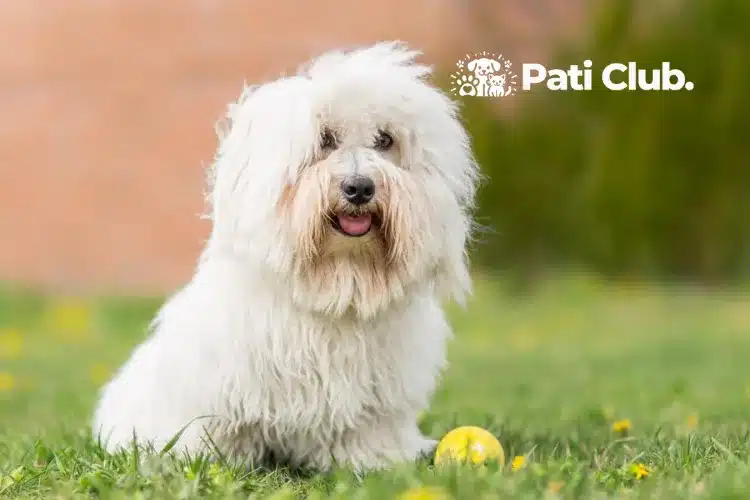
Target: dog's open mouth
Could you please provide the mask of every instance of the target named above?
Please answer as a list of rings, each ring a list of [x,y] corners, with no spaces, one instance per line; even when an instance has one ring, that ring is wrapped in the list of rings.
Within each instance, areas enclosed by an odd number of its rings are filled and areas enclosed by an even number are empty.
[[[341,233],[347,236],[354,237],[358,237],[366,235],[377,222],[376,217],[371,213],[366,213],[357,215],[341,213],[337,213],[332,219],[332,226]]]

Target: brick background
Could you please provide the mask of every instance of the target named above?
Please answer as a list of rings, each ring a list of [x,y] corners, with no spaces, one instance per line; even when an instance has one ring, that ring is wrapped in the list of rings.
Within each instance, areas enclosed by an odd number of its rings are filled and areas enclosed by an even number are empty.
[[[268,79],[331,47],[398,38],[424,50],[427,62],[451,64],[466,52],[489,50],[525,60],[542,58],[551,42],[581,26],[583,0],[513,0],[479,2],[492,7],[478,9],[472,1],[426,0],[362,2],[323,0],[314,1],[192,0],[157,2],[142,0],[4,0],[0,5],[0,193],[0,279],[55,290],[103,290],[122,293],[160,293],[188,279],[209,226],[196,216],[203,210],[203,165],[211,159],[215,145],[213,124],[240,91],[242,82]]]

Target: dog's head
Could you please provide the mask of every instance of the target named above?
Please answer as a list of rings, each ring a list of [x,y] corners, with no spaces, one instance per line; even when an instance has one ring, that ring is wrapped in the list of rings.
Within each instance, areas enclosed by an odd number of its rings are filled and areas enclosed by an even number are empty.
[[[500,86],[504,85],[506,79],[506,75],[504,74],[501,74],[497,75],[493,75],[489,78],[489,82],[491,86]]]
[[[500,70],[501,68],[500,62],[494,59],[486,58],[479,58],[470,61],[467,65],[468,70],[474,72],[475,76],[480,77],[486,77]]]
[[[470,286],[464,247],[471,230],[470,214],[478,175],[466,133],[458,120],[454,103],[424,80],[430,69],[414,63],[415,53],[396,43],[382,43],[362,50],[327,53],[300,70],[299,74],[246,90],[238,103],[230,108],[228,129],[220,134],[221,143],[211,175],[210,198],[214,227],[209,246],[231,252],[253,265],[262,264],[300,307],[339,316],[353,313],[366,319],[405,297],[416,287],[431,288],[460,299]]]

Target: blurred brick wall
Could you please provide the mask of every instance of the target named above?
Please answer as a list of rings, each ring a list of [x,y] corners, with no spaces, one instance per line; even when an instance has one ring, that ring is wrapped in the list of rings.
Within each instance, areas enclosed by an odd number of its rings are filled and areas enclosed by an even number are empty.
[[[300,62],[331,47],[398,38],[424,50],[428,62],[454,61],[468,51],[499,50],[512,57],[541,57],[551,37],[580,18],[581,2],[569,0],[513,0],[481,3],[493,6],[487,10],[468,9],[472,2],[443,0],[316,1],[190,0],[159,2],[141,0],[4,0],[0,5],[0,135],[0,281],[12,281],[53,289],[74,289],[140,293],[164,292],[187,279],[210,227],[197,216],[203,209],[203,165],[210,161],[215,145],[213,124],[239,92],[243,81],[263,80],[294,69]],[[478,20],[485,24],[483,33],[470,29]]]

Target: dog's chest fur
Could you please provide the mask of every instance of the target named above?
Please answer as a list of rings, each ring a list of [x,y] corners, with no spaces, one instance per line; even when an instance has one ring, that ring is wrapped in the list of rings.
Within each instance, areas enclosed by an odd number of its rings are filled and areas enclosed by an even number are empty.
[[[397,318],[384,318],[368,323],[350,321],[330,322],[287,312],[283,321],[273,320],[274,330],[250,336],[247,346],[246,363],[239,374],[237,390],[241,392],[237,416],[244,420],[243,413],[291,430],[297,428],[319,428],[334,431],[363,425],[397,409],[419,408],[423,403],[424,395],[432,390],[422,384],[434,384],[434,369],[442,365],[443,339],[431,339],[411,317],[415,313],[405,310],[397,313]],[[415,371],[414,358],[425,360],[423,375]],[[434,332],[439,337],[444,336],[441,328]],[[243,384],[241,379],[252,380],[251,384]],[[261,329],[261,325],[254,321],[254,327]]]

